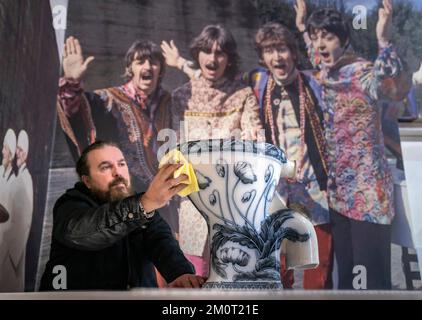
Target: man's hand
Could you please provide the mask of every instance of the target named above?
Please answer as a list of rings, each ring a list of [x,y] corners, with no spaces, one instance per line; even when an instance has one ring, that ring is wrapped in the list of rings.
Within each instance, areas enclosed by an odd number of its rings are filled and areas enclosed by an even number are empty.
[[[296,13],[296,21],[295,19],[296,26],[300,32],[304,32],[306,29],[306,25],[307,11],[306,4],[305,0],[296,0],[296,4],[294,6]]]
[[[71,79],[76,81],[80,81],[86,71],[89,64],[95,59],[91,56],[84,60],[81,47],[79,41],[75,38],[71,36],[67,39],[64,47],[63,58],[63,62],[64,78]]]
[[[175,44],[173,40],[171,40],[170,43],[166,42],[167,41],[162,41],[161,46],[162,52],[168,66],[177,68],[181,69],[183,64],[186,60],[180,56],[178,49]]]
[[[173,178],[173,173],[184,164],[166,164],[161,168],[151,182],[146,192],[141,196],[140,201],[147,213],[160,208],[167,204],[170,199],[175,195],[186,187],[186,184],[182,182],[185,181],[189,178],[183,174],[177,178]]]
[[[413,74],[413,85],[416,86],[422,86],[422,62],[420,68],[420,69],[414,73]]]
[[[387,45],[390,40],[391,36],[392,23],[393,13],[393,9],[392,0],[383,0],[383,7],[379,9],[379,17],[378,22],[376,28],[377,39],[379,44],[382,45]]]
[[[202,277],[190,274],[184,274],[176,279],[167,286],[170,288],[201,288],[205,281],[206,280]]]

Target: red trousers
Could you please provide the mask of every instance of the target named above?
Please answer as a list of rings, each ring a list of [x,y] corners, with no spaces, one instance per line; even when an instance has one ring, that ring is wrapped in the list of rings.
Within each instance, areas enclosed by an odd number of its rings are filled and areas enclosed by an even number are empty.
[[[332,244],[332,240],[330,224],[315,225],[315,229],[317,237],[319,254],[319,264],[317,268],[304,270],[303,285],[303,289],[331,289],[333,285],[332,282],[333,255]],[[285,261],[285,256],[281,254],[281,268],[280,273],[283,286],[286,290],[292,288],[294,281],[294,274],[293,270],[286,270]]]
[[[165,288],[167,287],[167,283],[163,276],[161,275],[157,269],[155,269],[156,276],[157,280],[157,284],[158,288]]]

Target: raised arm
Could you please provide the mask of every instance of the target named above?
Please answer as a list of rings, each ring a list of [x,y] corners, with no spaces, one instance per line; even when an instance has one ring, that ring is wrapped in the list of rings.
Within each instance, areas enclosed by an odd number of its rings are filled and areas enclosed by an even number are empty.
[[[377,40],[378,41],[379,53],[374,65],[368,63],[367,70],[362,70],[361,82],[363,87],[370,95],[374,99],[378,99],[378,94],[380,91],[392,99],[399,100],[404,99],[410,89],[411,81],[411,76],[404,69],[403,64],[391,42],[391,35],[393,12],[392,0],[383,0],[383,5],[379,10],[379,17],[376,28]]]
[[[59,81],[59,89],[57,99],[57,112],[59,121],[62,128],[69,140],[73,156],[79,156],[84,147],[95,141],[96,137],[96,131],[94,117],[92,113],[93,109],[102,115],[106,113],[104,106],[108,102],[103,100],[109,97],[101,97],[95,94],[86,94],[83,89],[82,84],[83,77],[88,69],[89,64],[95,59],[91,56],[84,60],[82,49],[78,39],[69,36],[66,41],[63,54],[63,68],[64,74]]]
[[[64,47],[63,56],[63,68],[64,74],[59,83],[59,100],[65,114],[69,117],[79,112],[83,91],[81,85],[81,81],[88,68],[89,65],[94,59],[93,55],[84,60],[82,49],[78,39],[72,36],[67,39]]]
[[[70,79],[74,81],[80,81],[86,72],[90,63],[95,59],[92,55],[86,59],[84,59],[81,46],[78,39],[71,36],[67,39],[64,47],[63,60],[63,64],[64,76],[66,79]]]
[[[294,6],[294,8],[296,12],[296,16],[295,21],[297,29],[305,36],[304,41],[309,40],[309,37],[305,37],[306,29],[307,9],[305,0],[296,0],[296,2]]]
[[[302,35],[308,51],[308,55],[310,60],[314,67],[318,66],[320,62],[312,45],[311,39],[310,39],[309,35],[306,30],[307,8],[305,0],[296,0],[294,7],[296,14],[295,23],[297,28]]]
[[[80,250],[92,251],[104,249],[112,245],[137,228],[147,224],[147,219],[141,215],[139,205],[139,196],[134,196],[115,203],[108,203],[98,207],[94,207],[88,202],[78,201],[66,195],[59,199],[54,208],[53,212],[54,218],[53,233],[53,237],[61,243],[67,246]]]
[[[190,79],[197,78],[200,74],[200,70],[193,68],[193,62],[188,60],[181,57],[178,49],[173,40],[169,43],[165,41],[162,41],[161,46],[162,51],[164,56],[166,60],[166,64],[171,67],[177,68],[185,73]]]
[[[388,45],[391,39],[392,22],[393,16],[393,11],[392,0],[383,0],[383,6],[379,10],[379,16],[376,28],[376,32],[379,48],[384,47]]]

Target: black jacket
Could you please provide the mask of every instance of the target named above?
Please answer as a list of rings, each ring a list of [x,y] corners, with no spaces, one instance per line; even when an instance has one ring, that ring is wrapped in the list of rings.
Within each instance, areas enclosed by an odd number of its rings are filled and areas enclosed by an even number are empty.
[[[53,283],[54,278],[63,273],[53,270],[56,265],[63,265],[66,269],[66,288],[72,290],[97,289],[113,289],[120,290],[132,287],[157,287],[153,263],[168,283],[185,273],[194,274],[194,269],[192,265],[184,256],[168,225],[157,212],[149,221],[140,213],[139,202],[139,194],[117,202],[100,204],[94,199],[88,189],[81,183],[77,183],[73,189],[67,190],[65,194],[58,199],[53,210],[53,227],[50,257],[41,280],[40,290],[54,290]]]

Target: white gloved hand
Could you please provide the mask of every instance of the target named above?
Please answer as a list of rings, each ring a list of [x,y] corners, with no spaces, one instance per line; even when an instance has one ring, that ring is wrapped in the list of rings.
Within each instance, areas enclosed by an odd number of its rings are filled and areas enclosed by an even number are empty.
[[[416,86],[422,86],[422,62],[420,68],[417,72],[413,73],[413,85]]]

